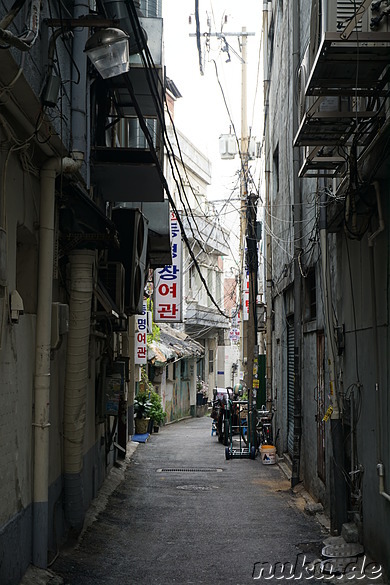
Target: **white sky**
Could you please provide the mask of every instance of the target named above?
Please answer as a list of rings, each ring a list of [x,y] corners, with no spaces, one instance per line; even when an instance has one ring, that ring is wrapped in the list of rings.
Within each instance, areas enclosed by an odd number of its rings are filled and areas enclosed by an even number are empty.
[[[237,37],[225,37],[234,50],[230,51],[231,62],[225,63],[228,57],[226,53],[221,51],[221,42],[215,38],[210,38],[210,52],[206,52],[204,37],[202,41],[204,76],[200,72],[196,37],[189,37],[190,33],[195,33],[195,0],[163,0],[164,37],[166,74],[175,83],[183,97],[175,103],[175,125],[181,131],[212,161],[213,173],[213,183],[208,192],[209,200],[228,198],[235,182],[234,174],[239,170],[238,156],[233,162],[219,159],[219,135],[229,133],[230,122],[217,80],[213,58],[216,62],[219,75],[234,123],[237,134],[241,135],[241,61],[233,52],[241,53]],[[262,2],[258,0],[199,0],[199,13],[201,33],[208,32],[207,18],[209,18],[212,32],[221,32],[221,24],[226,14],[228,21],[223,26],[223,32],[241,32],[243,26],[250,32],[256,32],[255,36],[248,37],[247,99],[248,126],[253,128],[252,133],[260,139],[260,124],[263,113],[262,98],[262,71],[258,68],[260,36],[262,17]],[[253,123],[253,113],[256,98],[255,123]],[[258,82],[258,90],[256,94],[256,82]],[[188,23],[191,14],[192,24]]]

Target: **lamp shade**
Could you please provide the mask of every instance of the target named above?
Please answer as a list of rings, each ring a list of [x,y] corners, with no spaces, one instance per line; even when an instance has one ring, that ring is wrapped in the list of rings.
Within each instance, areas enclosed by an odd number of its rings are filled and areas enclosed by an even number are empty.
[[[85,46],[85,51],[91,61],[104,79],[120,75],[129,70],[129,49],[128,36],[124,31],[114,28],[105,28],[97,31],[89,38]]]

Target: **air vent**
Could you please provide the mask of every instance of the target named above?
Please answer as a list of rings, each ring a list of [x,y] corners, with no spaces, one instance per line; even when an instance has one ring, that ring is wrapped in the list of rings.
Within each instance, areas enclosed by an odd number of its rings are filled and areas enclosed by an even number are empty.
[[[337,0],[337,25],[339,30],[342,31],[349,24],[358,8],[360,7],[361,1],[352,2],[349,0]],[[362,20],[360,19],[357,25],[354,29],[356,31],[362,31]]]

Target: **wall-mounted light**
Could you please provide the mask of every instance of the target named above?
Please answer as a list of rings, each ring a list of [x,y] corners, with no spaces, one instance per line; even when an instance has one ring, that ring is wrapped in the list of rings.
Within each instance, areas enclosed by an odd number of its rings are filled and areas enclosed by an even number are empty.
[[[105,28],[96,31],[87,41],[85,47],[85,51],[91,61],[101,75],[104,79],[113,77],[129,71],[129,38],[127,34],[120,29],[114,28]]]

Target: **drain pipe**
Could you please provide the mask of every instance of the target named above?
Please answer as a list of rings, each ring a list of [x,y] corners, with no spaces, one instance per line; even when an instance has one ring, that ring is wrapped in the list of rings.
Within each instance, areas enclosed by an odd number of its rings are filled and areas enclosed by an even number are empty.
[[[95,252],[91,250],[75,250],[70,255],[70,282],[69,323],[66,370],[65,375],[64,420],[64,498],[65,516],[73,533],[78,534],[82,529],[84,518],[84,507],[82,474],[83,466],[83,452],[86,417],[86,407],[88,382],[89,348],[93,286],[93,272],[95,260]]]
[[[80,167],[83,161],[78,152],[74,154],[74,158],[49,158],[40,171],[40,212],[39,245],[38,295],[36,325],[36,341],[34,387],[34,458],[33,515],[33,564],[41,568],[47,568],[48,516],[49,449],[49,443],[50,377],[51,321],[54,247],[55,221],[55,180],[57,175],[61,173],[75,173]]]
[[[86,84],[87,76],[87,57],[84,51],[85,46],[89,33],[89,29],[85,27],[82,27],[73,29],[72,66],[72,88],[71,103],[72,113],[71,120],[72,142],[72,150],[85,153],[87,140],[86,136],[87,98],[87,88]],[[73,9],[73,18],[77,19],[85,17],[89,15],[89,5],[87,0],[76,0]]]

